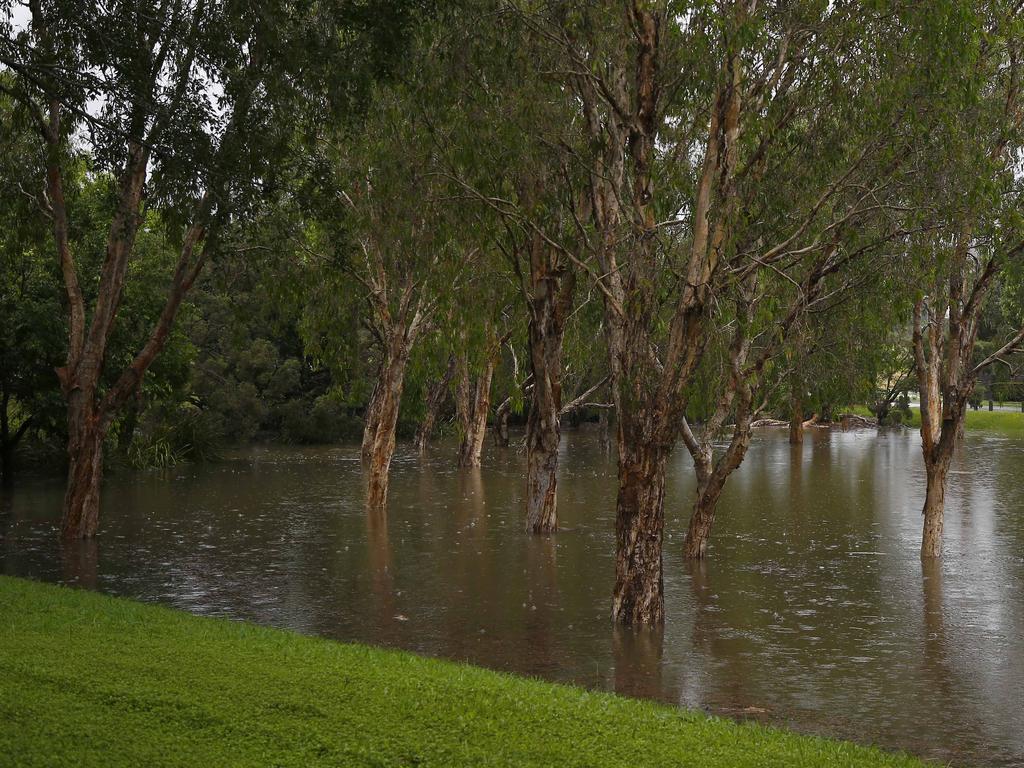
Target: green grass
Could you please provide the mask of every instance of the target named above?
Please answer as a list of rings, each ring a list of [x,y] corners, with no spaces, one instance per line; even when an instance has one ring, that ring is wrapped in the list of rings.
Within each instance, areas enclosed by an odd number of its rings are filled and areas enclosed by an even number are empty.
[[[989,411],[984,407],[980,410],[968,410],[965,421],[965,430],[971,432],[993,432],[1013,437],[1024,437],[1024,413],[1005,411]],[[907,426],[914,429],[920,429],[920,412],[918,408],[911,407],[911,418],[903,423]]]
[[[1011,436],[1024,438],[1024,413],[1017,411],[987,411],[987,404],[983,404],[980,410],[969,410],[966,415],[965,429],[969,431],[981,431],[996,432]],[[920,429],[920,412],[918,407],[910,407],[910,418],[904,421],[903,425],[913,429]],[[867,417],[874,416],[868,407],[861,405],[856,405],[841,410],[847,412]]]
[[[850,413],[867,418],[874,418],[874,414],[868,406],[864,405],[853,405],[840,409],[839,413]]]
[[[1009,411],[990,411],[983,405],[982,409],[977,411],[969,410],[966,416],[965,429],[972,430],[980,430],[1000,432],[1006,434],[1024,437],[1024,413]],[[919,415],[917,415],[917,421],[919,426]]]
[[[329,641],[232,621],[196,617],[182,612],[81,591],[0,576],[0,764],[7,766],[636,766],[923,766],[918,760],[865,747],[714,718],[669,707],[522,678],[409,654]]]

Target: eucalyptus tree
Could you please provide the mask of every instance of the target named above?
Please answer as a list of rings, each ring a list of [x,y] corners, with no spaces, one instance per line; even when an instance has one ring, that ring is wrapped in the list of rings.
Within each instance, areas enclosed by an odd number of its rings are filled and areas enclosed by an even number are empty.
[[[429,383],[424,400],[424,414],[418,426],[414,440],[415,446],[420,453],[424,453],[427,449],[435,431],[439,417],[445,404],[449,397],[451,384],[456,371],[457,361],[455,355],[450,352],[447,354],[443,372]]]
[[[466,12],[453,21],[448,75],[456,85],[451,96],[462,105],[468,119],[437,129],[439,149],[447,159],[447,172],[469,200],[501,222],[495,244],[501,251],[527,317],[527,339],[523,386],[526,397],[526,530],[533,533],[547,533],[557,530],[557,472],[563,410],[563,345],[568,321],[572,313],[578,275],[574,262],[579,259],[580,245],[575,226],[586,215],[581,172],[570,160],[582,138],[566,128],[580,117],[556,72],[561,63],[545,43],[531,34],[529,20],[504,2],[467,3]],[[499,407],[499,416],[506,416],[512,397]]]
[[[361,454],[367,473],[367,506],[380,511],[386,507],[389,469],[396,445],[396,432],[410,358],[426,333],[446,311],[461,275],[474,258],[471,247],[456,239],[452,219],[444,205],[446,191],[436,172],[421,111],[421,80],[380,85],[371,97],[369,113],[356,134],[333,136],[325,152],[332,169],[330,177],[321,181],[325,195],[319,223],[310,230],[307,249],[318,254],[313,268],[317,285],[311,286],[310,311],[320,326],[337,326],[339,306],[355,299],[362,328],[366,331],[374,382],[365,409]]]
[[[1019,2],[991,1],[971,10],[972,43],[955,74],[960,101],[947,105],[952,113],[926,158],[931,173],[920,193],[935,202],[935,221],[941,228],[918,240],[910,255],[921,283],[913,308],[913,351],[921,408],[921,431],[926,480],[921,557],[927,559],[941,556],[945,493],[949,466],[963,427],[966,410],[980,374],[990,366],[1000,363],[1024,345],[1024,322],[1019,317],[1012,330],[980,360],[974,355],[986,303],[997,280],[1012,280],[1024,267],[1024,229],[1021,217],[1021,165],[1024,142],[1024,19]]]
[[[488,226],[490,217],[480,216],[474,226],[481,243],[480,252],[472,271],[456,294],[455,301],[460,305],[453,317],[458,324],[455,381],[455,405],[460,441],[457,456],[457,466],[467,468],[480,467],[488,422],[491,414],[492,386],[505,347],[513,336],[519,321],[511,282],[498,264],[498,250],[494,243],[495,230]]]
[[[504,338],[501,287],[496,287],[490,266],[497,255],[493,242],[493,220],[465,208],[460,189],[452,184],[442,144],[449,141],[447,132],[463,119],[463,104],[446,58],[453,50],[448,22],[459,17],[459,8],[448,8],[419,30],[402,65],[395,68],[394,77],[371,92],[366,117],[356,132],[323,130],[321,145],[330,173],[319,181],[318,227],[313,250],[331,253],[317,272],[322,284],[312,290],[321,327],[332,323],[338,303],[355,297],[362,306],[359,317],[368,337],[373,386],[366,405],[362,455],[367,470],[368,508],[381,511],[386,505],[388,472],[396,444],[396,431],[410,361],[424,339],[449,361],[446,373],[431,388],[419,444],[424,448],[452,380],[456,386],[456,408],[461,429],[460,465],[479,465],[490,407],[491,384]]]
[[[204,158],[189,157],[185,163],[207,165],[216,151],[205,135],[219,120],[212,97],[201,88],[202,70],[237,64],[237,50],[222,46],[229,60],[219,60],[212,54],[228,40],[212,40],[209,34],[223,35],[227,26],[214,7],[164,8],[160,15],[121,5],[95,8],[90,3],[31,3],[28,26],[6,38],[0,62],[12,72],[16,81],[7,90],[30,111],[46,151],[45,215],[52,221],[53,236],[63,276],[69,315],[66,362],[57,370],[68,407],[69,476],[62,523],[64,538],[90,537],[97,532],[104,438],[116,413],[124,406],[164,343],[183,296],[197,276],[205,254],[202,246],[215,206],[212,188],[197,195],[194,180],[176,151],[189,144]],[[185,222],[180,241],[180,256],[163,312],[150,337],[111,387],[101,390],[101,380],[136,236],[143,217],[144,199],[155,193],[175,197]],[[112,217],[94,306],[86,307],[83,282],[69,238],[70,216],[65,191],[70,144],[87,140],[95,160],[118,177],[118,204]],[[145,188],[155,175],[159,191]]]
[[[285,150],[294,126],[285,105],[318,93],[310,80],[327,65],[339,63],[348,36],[338,6],[329,4],[303,9],[271,1],[246,7],[202,0],[145,5],[29,0],[29,21],[16,28],[11,16],[4,18],[0,46],[0,64],[14,76],[14,83],[2,87],[30,112],[46,155],[45,208],[63,276],[68,315],[67,359],[58,371],[67,406],[69,471],[62,523],[63,538],[92,537],[98,528],[104,440],[116,415],[130,399],[165,344],[182,301],[217,246],[223,224],[241,212],[244,199],[269,180],[268,165]],[[136,239],[148,208],[160,207],[174,232],[178,254],[161,313],[141,347],[108,387],[103,385],[110,342],[132,263]],[[98,170],[117,176],[117,204],[110,221],[95,301],[87,305],[83,285],[97,278],[82,273],[80,254],[74,253],[68,234],[74,215],[65,192],[68,164],[75,150],[89,152]],[[337,69],[335,79],[348,82],[345,68]]]
[[[619,486],[616,519],[616,576],[612,615],[624,623],[657,623],[663,619],[662,554],[666,460],[683,427],[691,391],[718,319],[729,322],[730,362],[717,410],[735,415],[736,426],[727,452],[715,458],[711,433],[684,436],[706,490],[698,493],[686,546],[689,556],[703,556],[717,495],[746,450],[758,381],[795,318],[846,282],[840,273],[851,260],[878,247],[854,231],[879,204],[876,199],[894,182],[903,138],[897,130],[908,79],[900,78],[890,97],[875,84],[900,64],[902,56],[886,54],[907,35],[904,16],[856,4],[719,2],[692,4],[635,1],[517,7],[534,30],[560,57],[564,82],[579,106],[583,146],[575,157],[588,173],[588,276],[603,294],[605,333],[617,427]],[[763,294],[781,296],[766,317]],[[791,162],[794,154],[815,160],[808,169]],[[847,139],[841,123],[854,117],[854,134]],[[823,156],[800,152],[808,138]],[[882,106],[858,95],[866,87]],[[827,105],[839,106],[829,124]]]

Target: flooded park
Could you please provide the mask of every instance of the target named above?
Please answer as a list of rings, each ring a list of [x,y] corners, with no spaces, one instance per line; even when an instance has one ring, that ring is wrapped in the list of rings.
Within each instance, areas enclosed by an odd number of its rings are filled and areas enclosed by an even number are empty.
[[[665,565],[666,620],[663,629],[618,627],[608,616],[614,559],[615,457],[605,453],[595,432],[582,428],[562,437],[558,534],[532,537],[523,533],[523,453],[488,446],[481,469],[456,469],[451,459],[455,444],[439,443],[424,456],[401,444],[393,462],[388,514],[368,516],[358,446],[322,448],[259,447],[228,454],[220,461],[155,472],[110,474],[103,501],[104,527],[97,540],[62,548],[56,535],[63,487],[61,480],[31,480],[0,496],[0,573],[70,584],[207,615],[223,616],[341,640],[388,646],[522,674],[910,752],[957,765],[1011,766],[1024,764],[1024,487],[1024,440],[993,433],[969,431],[950,471],[944,558],[922,562],[919,553],[924,486],[919,434],[909,429],[868,430],[808,429],[804,446],[789,446],[784,429],[761,429],[723,499],[708,559],[695,563],[682,558],[681,545],[692,501],[693,471],[686,452],[673,452],[667,472]]]

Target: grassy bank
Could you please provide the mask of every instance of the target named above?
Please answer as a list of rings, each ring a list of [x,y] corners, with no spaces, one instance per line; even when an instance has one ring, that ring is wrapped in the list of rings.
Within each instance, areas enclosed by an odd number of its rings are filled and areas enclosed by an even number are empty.
[[[0,576],[0,764],[22,766],[252,765],[257,766],[689,766],[922,766],[918,760],[857,746],[727,721],[654,704],[525,679],[403,653],[338,643],[230,621],[195,617],[180,611]]]
[[[989,411],[983,407],[980,411],[970,410],[966,416],[965,428],[972,430],[981,430],[997,432],[1024,437],[1024,413],[1009,411]],[[919,425],[920,418],[918,413],[916,419]]]
[[[969,410],[966,415],[965,430],[982,431],[1001,433],[1009,436],[1024,437],[1024,413],[1013,411],[989,411],[984,407],[979,410]],[[920,429],[920,410],[913,406],[910,410],[911,417],[902,423],[906,426],[913,429]],[[873,415],[866,406],[855,406],[844,410],[845,411],[868,417]]]

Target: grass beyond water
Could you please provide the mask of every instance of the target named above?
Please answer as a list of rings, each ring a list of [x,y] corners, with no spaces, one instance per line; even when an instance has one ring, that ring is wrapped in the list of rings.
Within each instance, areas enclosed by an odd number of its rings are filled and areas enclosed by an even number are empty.
[[[994,432],[1016,437],[1024,437],[1024,413],[1017,411],[988,411],[985,405],[979,410],[968,410],[965,422],[965,429],[971,431],[981,431]],[[917,406],[910,408],[910,417],[902,423],[909,428],[920,429],[920,412]],[[848,409],[852,413],[867,417],[874,416],[866,406],[855,406]]]
[[[924,766],[918,759],[865,747],[715,718],[661,705],[532,680],[410,654],[324,640],[228,620],[197,617],[172,609],[0,576],[0,764],[16,766],[684,766],[733,768],[740,766]]]

